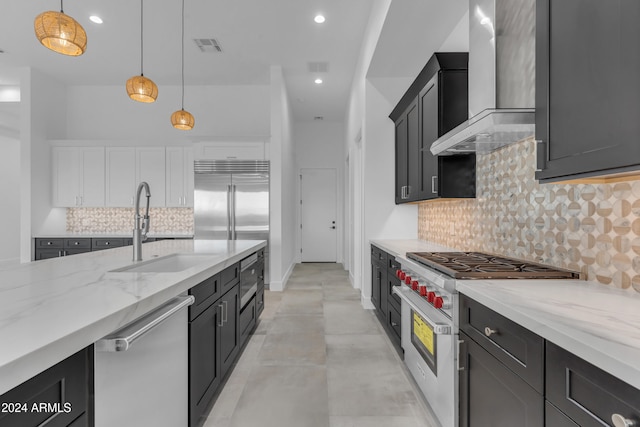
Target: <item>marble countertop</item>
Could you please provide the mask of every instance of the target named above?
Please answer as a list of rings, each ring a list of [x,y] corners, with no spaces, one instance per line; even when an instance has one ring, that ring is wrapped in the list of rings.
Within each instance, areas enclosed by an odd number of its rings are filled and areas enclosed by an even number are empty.
[[[457,280],[456,285],[457,290],[486,306],[635,387],[640,389],[640,294],[603,285],[598,283],[579,280]],[[419,240],[371,240],[373,244],[397,257],[404,258],[407,252],[424,251],[458,250]]]
[[[0,270],[0,385],[0,395],[108,334],[156,308],[169,300],[266,245],[265,240],[226,241],[216,240],[166,240],[142,244],[143,261],[174,253],[195,253],[211,255],[211,260],[179,272],[167,273],[138,273],[109,271],[132,264],[132,250],[130,246],[22,264]]]

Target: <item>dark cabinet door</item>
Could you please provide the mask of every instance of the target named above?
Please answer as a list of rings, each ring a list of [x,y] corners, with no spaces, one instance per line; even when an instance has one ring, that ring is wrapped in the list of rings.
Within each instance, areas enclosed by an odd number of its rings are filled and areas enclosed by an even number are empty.
[[[463,341],[459,357],[463,368],[459,376],[460,410],[460,427],[467,427],[508,426],[531,427],[540,427],[544,425],[544,398],[523,380],[471,339],[468,335],[461,332],[459,338]]]
[[[222,317],[221,322],[222,326],[219,328],[220,342],[220,375],[223,377],[232,365],[239,350],[239,342],[240,338],[238,317],[239,313],[239,300],[238,287],[236,286],[222,297],[217,303],[221,310]]]
[[[405,192],[408,185],[408,180],[407,167],[406,163],[408,150],[408,135],[406,114],[402,114],[399,119],[395,121],[395,204],[405,203]]]
[[[439,136],[439,94],[438,77],[438,73],[419,94],[421,122],[420,137],[420,146],[427,149],[416,154],[422,163],[422,172],[417,197],[422,200],[426,200],[438,198],[438,157],[433,155],[429,149],[431,145]]]
[[[371,265],[372,270],[371,274],[372,280],[372,293],[371,300],[377,311],[382,311],[381,300],[381,295],[383,279],[383,271],[379,264],[374,261]]]
[[[537,0],[536,30],[536,138],[539,142],[537,180],[599,175],[636,169],[640,166],[639,121],[640,101],[640,51],[637,44],[640,39],[640,3],[636,0]]]
[[[189,422],[191,427],[200,425],[204,420],[208,406],[219,386],[221,377],[220,370],[217,332],[219,328],[221,309],[218,305],[213,304],[189,324]]]
[[[4,427],[33,427],[45,425],[50,427],[89,426],[89,420],[93,416],[86,416],[90,410],[90,383],[93,375],[92,371],[93,361],[92,347],[88,347],[73,355],[20,385],[0,396],[0,425]]]
[[[408,108],[405,114],[406,118],[407,134],[407,156],[405,163],[407,178],[407,186],[405,190],[405,201],[412,201],[419,200],[419,196],[421,192],[422,182],[422,171],[421,150],[422,146],[420,136],[420,123],[419,116],[418,99],[416,99]]]

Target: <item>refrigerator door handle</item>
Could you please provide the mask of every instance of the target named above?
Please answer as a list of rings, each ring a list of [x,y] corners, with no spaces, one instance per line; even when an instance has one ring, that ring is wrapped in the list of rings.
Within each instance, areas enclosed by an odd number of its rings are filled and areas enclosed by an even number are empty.
[[[228,184],[227,197],[227,240],[232,240],[232,231],[231,231],[233,226],[232,223],[232,186]]]
[[[232,213],[231,217],[232,225],[232,235],[231,239],[233,240],[237,240],[236,223],[236,184],[232,185]]]

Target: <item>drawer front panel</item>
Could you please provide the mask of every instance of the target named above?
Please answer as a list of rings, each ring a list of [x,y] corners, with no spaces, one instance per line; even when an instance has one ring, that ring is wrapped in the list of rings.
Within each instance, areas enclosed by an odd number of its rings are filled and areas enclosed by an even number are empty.
[[[195,296],[195,303],[189,307],[189,319],[190,321],[196,318],[201,313],[207,309],[220,295],[220,275],[216,274],[200,283],[189,290],[189,294]]]
[[[222,288],[221,293],[224,294],[228,290],[232,288],[235,284],[239,282],[239,278],[240,268],[239,263],[234,265],[227,268],[220,273],[221,277],[221,282]]]
[[[91,247],[91,239],[89,238],[81,238],[77,239],[64,239],[64,248],[69,249],[90,249]]]
[[[372,261],[379,262],[386,265],[387,257],[387,253],[378,248],[372,245],[371,248]]]
[[[391,306],[388,306],[387,313],[387,320],[389,328],[393,333],[392,337],[396,338],[397,341],[400,341],[401,337],[401,317],[400,312]]]
[[[93,238],[92,241],[92,246],[93,250],[98,250],[107,249],[124,246],[124,239],[120,238]]]
[[[541,394],[543,390],[544,373],[543,369],[544,361],[544,339],[492,310],[464,295],[460,295],[460,328],[491,354],[522,378]]]
[[[545,425],[552,427],[580,427],[553,405],[549,401],[545,401]]]
[[[43,239],[37,238],[35,244],[37,249],[54,249],[63,248],[64,246],[64,239],[59,238],[51,239]]]
[[[579,425],[585,427],[608,425],[612,425],[612,415],[617,414],[640,425],[640,391],[552,343],[547,341],[546,354],[546,398]]]

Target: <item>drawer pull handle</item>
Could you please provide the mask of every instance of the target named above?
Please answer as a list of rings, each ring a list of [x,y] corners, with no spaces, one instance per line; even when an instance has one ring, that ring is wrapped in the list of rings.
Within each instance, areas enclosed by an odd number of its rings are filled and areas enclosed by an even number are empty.
[[[494,334],[498,334],[498,330],[491,329],[490,327],[485,327],[484,332],[487,337],[489,337],[493,335]]]
[[[391,324],[393,327],[397,327],[399,325],[397,323],[392,321]]]
[[[621,415],[619,414],[613,414],[611,417],[614,427],[631,427],[638,426],[638,422],[637,424],[634,420],[627,419]]]

